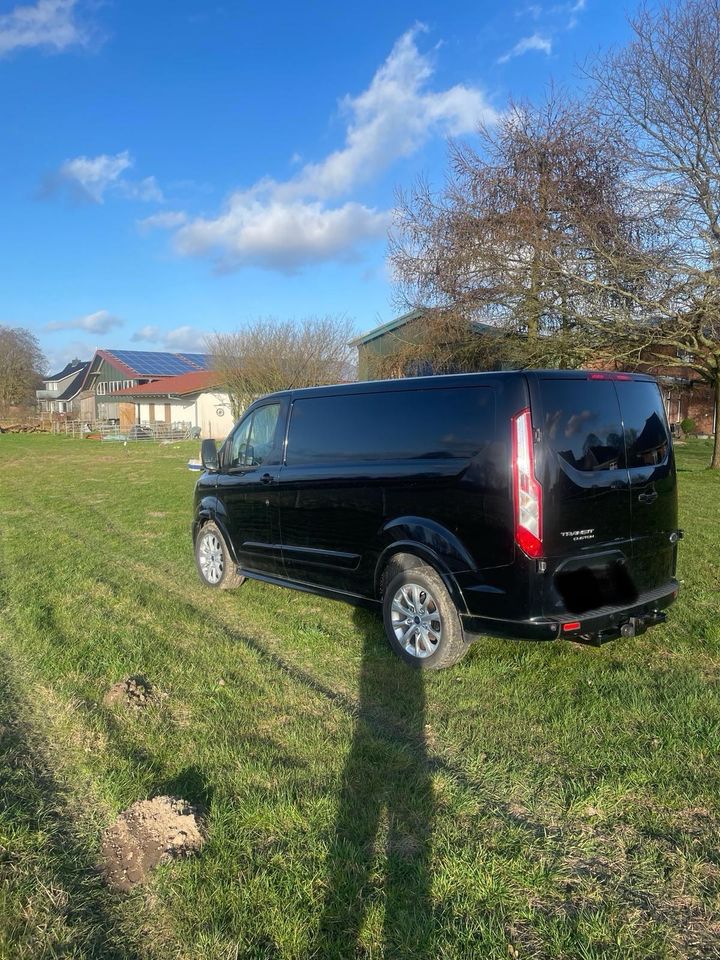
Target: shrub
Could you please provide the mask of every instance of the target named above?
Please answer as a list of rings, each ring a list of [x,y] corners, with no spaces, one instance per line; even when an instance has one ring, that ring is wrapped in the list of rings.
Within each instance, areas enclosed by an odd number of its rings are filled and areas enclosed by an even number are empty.
[[[683,433],[687,434],[691,434],[695,432],[696,426],[695,421],[691,418],[686,418],[682,420],[680,425]]]

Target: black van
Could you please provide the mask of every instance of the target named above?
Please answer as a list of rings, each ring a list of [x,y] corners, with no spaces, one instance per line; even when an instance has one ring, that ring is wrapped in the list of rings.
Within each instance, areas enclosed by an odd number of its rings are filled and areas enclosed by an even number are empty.
[[[388,641],[405,661],[427,669],[449,666],[463,655],[473,634],[490,633],[536,639],[570,638],[594,643],[638,633],[665,619],[664,609],[676,599],[677,503],[674,453],[658,383],[645,375],[573,371],[524,371],[424,377],[293,390],[265,396],[252,404],[219,450],[211,439],[202,445],[204,471],[196,485],[193,536],[200,579],[213,588],[236,587],[249,577],[356,603],[382,606]]]

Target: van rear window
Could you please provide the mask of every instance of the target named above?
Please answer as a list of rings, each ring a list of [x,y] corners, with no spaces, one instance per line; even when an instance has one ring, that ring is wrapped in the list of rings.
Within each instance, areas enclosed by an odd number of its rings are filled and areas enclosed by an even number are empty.
[[[392,391],[369,394],[356,394],[303,398],[293,402],[286,459],[288,465],[359,461],[472,458],[484,443],[494,439],[494,393],[489,387],[459,388]]]
[[[543,434],[549,446],[564,460],[577,470],[584,471],[615,470],[624,465],[623,432],[619,406],[613,382],[566,379],[542,379]]]
[[[663,462],[668,453],[670,441],[664,405],[657,384],[650,381],[625,381],[616,383],[624,422],[627,459],[627,466],[631,468],[653,465]]]

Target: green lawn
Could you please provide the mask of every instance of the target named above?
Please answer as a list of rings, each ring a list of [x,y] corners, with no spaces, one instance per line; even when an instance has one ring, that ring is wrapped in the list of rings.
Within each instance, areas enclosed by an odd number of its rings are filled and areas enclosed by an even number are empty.
[[[706,469],[710,448],[699,440],[679,449],[683,591],[665,626],[597,648],[482,638],[454,670],[420,676],[389,653],[379,621],[366,611],[255,582],[222,595],[203,588],[195,576],[189,533],[193,476],[184,465],[195,446],[117,446],[49,437],[0,437],[0,957],[17,960],[51,957],[142,958],[483,958],[720,958],[720,691],[720,476]],[[98,873],[100,833],[119,811],[137,800],[168,791],[207,807],[209,840],[199,857],[159,868],[149,884],[126,896],[109,892]],[[112,683],[137,672],[151,678],[168,696],[145,712],[103,706],[103,695]]]

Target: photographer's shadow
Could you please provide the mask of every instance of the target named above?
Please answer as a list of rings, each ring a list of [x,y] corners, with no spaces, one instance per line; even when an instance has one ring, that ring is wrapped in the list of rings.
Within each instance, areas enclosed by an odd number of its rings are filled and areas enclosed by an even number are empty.
[[[314,956],[320,958],[345,958],[369,955],[361,943],[362,926],[370,911],[374,927],[379,913],[383,915],[383,957],[413,958],[431,956],[432,919],[430,859],[434,806],[432,785],[425,742],[425,704],[423,672],[403,664],[388,653],[377,616],[357,608],[354,619],[359,637],[363,637],[363,659],[359,685],[359,710],[351,746],[342,775],[339,806],[328,855],[326,896]]]

